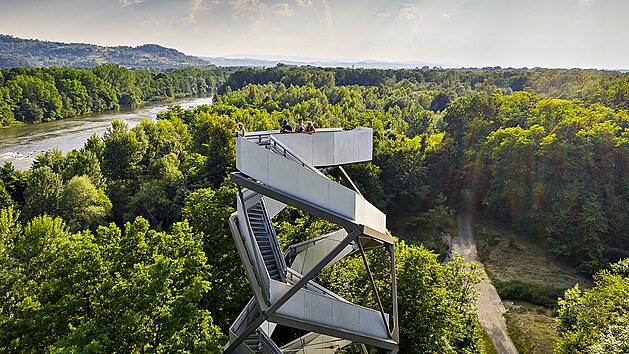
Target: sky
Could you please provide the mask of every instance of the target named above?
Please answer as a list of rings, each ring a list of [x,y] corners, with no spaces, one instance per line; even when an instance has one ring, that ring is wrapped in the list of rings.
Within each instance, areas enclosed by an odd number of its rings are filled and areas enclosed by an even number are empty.
[[[369,60],[396,62],[421,62],[444,67],[539,67],[629,69],[629,0],[389,0],[102,0],[0,0],[0,33],[25,38],[55,41],[88,43],[111,46],[153,43],[198,56],[221,56],[278,59],[307,58],[356,61]]]

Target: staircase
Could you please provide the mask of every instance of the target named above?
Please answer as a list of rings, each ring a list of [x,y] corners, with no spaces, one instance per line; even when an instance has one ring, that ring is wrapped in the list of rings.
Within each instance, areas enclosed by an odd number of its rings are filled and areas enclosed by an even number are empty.
[[[257,354],[264,354],[260,348],[260,342],[261,342],[257,331],[247,337],[244,342],[247,347],[252,351]]]
[[[272,224],[268,217],[263,198],[246,212],[249,218],[250,226],[266,267],[271,279],[278,281],[284,281],[285,278],[286,266],[282,257],[276,235]]]
[[[276,346],[274,342],[268,337],[264,331],[258,329],[250,335],[245,339],[244,343],[253,353],[258,354],[283,354],[282,350]]]

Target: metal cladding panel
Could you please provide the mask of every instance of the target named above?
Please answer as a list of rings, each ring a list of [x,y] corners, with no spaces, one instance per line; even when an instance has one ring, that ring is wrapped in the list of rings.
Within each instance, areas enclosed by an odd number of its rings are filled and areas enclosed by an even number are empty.
[[[371,128],[358,128],[352,131],[354,137],[353,154],[354,162],[364,162],[372,160],[373,142],[373,132]]]
[[[386,233],[386,214],[382,213],[381,211],[366,200],[364,200],[365,210],[364,216],[365,220],[365,225],[372,227],[374,229],[383,233]]]
[[[293,148],[293,140],[292,138],[293,134],[288,133],[280,134],[282,133],[278,134],[273,134],[273,137],[278,140],[291,149]]]
[[[340,303],[333,303],[334,308],[333,311],[333,321],[337,327],[341,328],[350,329],[356,329],[356,330],[360,328],[360,311],[357,311],[357,309],[351,306],[344,306]]]
[[[277,313],[297,320],[301,320],[310,324],[320,325],[358,333],[381,339],[389,339],[387,331],[382,319],[381,314],[377,311],[344,301],[327,296],[321,295],[301,288],[294,296],[278,309]],[[276,284],[272,284],[273,290]],[[272,293],[272,298],[276,295]]]
[[[297,136],[293,138],[293,145],[291,149],[297,153],[304,161],[313,166],[314,147],[313,144],[313,135],[307,134],[297,134]]]
[[[330,133],[320,134],[316,133],[312,135],[313,145],[313,166],[334,166],[334,133]]]
[[[243,190],[243,194],[245,201],[245,208],[248,209],[250,208],[259,202],[262,196],[261,195],[250,190]]]
[[[274,323],[266,321],[264,321],[260,327],[266,334],[270,337],[274,331],[274,330],[277,325]]]
[[[346,164],[354,162],[354,131],[350,131],[346,132],[342,132],[334,133],[334,165],[339,165]]]
[[[370,309],[364,308],[360,308],[359,312],[360,318],[360,332],[376,337],[385,338],[389,337],[387,330],[384,324],[382,319],[382,315],[378,312]],[[385,317],[388,322],[389,319],[389,315],[385,313]]]
[[[299,194],[300,198],[313,204],[324,206],[330,205],[330,187],[335,187],[330,182],[330,180],[315,173],[308,169],[301,167],[303,168],[299,168]]]
[[[372,159],[373,141],[373,132],[371,128],[365,128],[361,127],[350,131],[344,131],[340,130],[311,134],[275,134],[274,137],[281,142],[298,155],[306,162],[314,166],[330,166],[369,161]]]
[[[245,218],[246,218],[243,206],[241,202],[240,198],[237,198],[237,209],[238,213],[237,215],[240,231],[242,235],[243,240],[249,254],[254,254],[254,250],[253,245],[251,240],[252,238],[249,232],[249,228],[246,227],[247,223]],[[257,272],[257,266],[255,257],[253,257],[252,262],[254,262],[255,267],[254,267]]]
[[[279,136],[283,138],[283,141],[285,145],[292,149],[293,145],[294,145],[293,142],[294,141],[292,133],[287,133],[283,134],[279,134]]]
[[[356,203],[355,192],[330,180],[329,193],[329,201],[330,209],[335,211],[339,214],[351,219],[355,219]]]
[[[291,134],[275,134],[274,138],[278,140],[288,147],[292,151],[298,155],[302,160],[311,165],[313,164],[313,147],[314,135],[297,133]]]
[[[354,194],[355,202],[355,210],[354,212],[355,218],[354,220],[359,224],[364,224],[365,218],[365,199],[358,194]]]
[[[269,155],[267,151],[256,144],[248,141],[245,139],[239,138],[239,144],[240,148],[236,151],[241,155],[237,155],[237,161],[241,160],[237,166],[239,170],[249,176],[254,178],[263,183],[268,184],[269,176]]]
[[[305,291],[301,290],[295,294],[280,307],[277,312],[286,316],[297,319],[303,319],[305,316]],[[271,280],[271,304],[275,303],[280,297],[290,289],[291,285]]]
[[[305,298],[305,319],[315,322],[319,323],[332,325],[334,324],[333,317],[333,303],[330,303],[330,298],[319,295],[308,291],[304,291],[305,295],[304,300]]]
[[[356,220],[359,224],[362,224],[382,233],[386,233],[386,215],[370,203],[360,195],[356,194],[355,196],[356,200],[356,212],[355,210]]]
[[[236,140],[236,157],[237,155],[236,164],[236,169],[240,171],[242,171],[242,159],[241,159],[243,155],[241,151],[243,143],[241,143],[247,139],[241,137],[237,137]]]
[[[300,172],[299,169],[303,167],[283,157],[265,150],[268,154],[268,167],[269,179],[267,184],[275,188],[295,196],[299,196],[299,183],[300,185],[299,176]]]

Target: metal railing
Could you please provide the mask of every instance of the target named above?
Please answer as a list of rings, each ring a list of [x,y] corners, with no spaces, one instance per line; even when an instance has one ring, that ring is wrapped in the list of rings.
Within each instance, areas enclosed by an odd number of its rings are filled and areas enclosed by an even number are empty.
[[[334,298],[335,299],[340,300],[344,302],[350,302],[331,291],[318,284],[313,281],[309,281],[303,288],[316,293]],[[303,275],[296,271],[290,268],[287,268],[287,282],[292,285],[296,284],[299,280],[303,278]]]
[[[276,153],[292,161],[305,167],[323,177],[328,178],[316,168],[304,160],[298,155],[293,152],[283,143],[278,140],[273,136],[269,136],[269,148]]]
[[[256,318],[259,311],[256,302],[255,297],[252,297],[251,299],[232,325],[229,330],[236,336],[238,336],[254,321],[252,320]]]
[[[264,199],[260,199],[260,203],[263,211],[263,221],[266,231],[269,236],[269,242],[271,245],[273,256],[278,266],[278,271],[280,275],[282,283],[284,282],[286,277],[286,271],[287,267],[285,261],[278,243],[277,242],[277,236],[275,230],[272,225],[272,222],[269,217],[267,208]]]
[[[271,339],[263,330],[259,329],[256,332],[260,340],[260,348],[263,353],[268,354],[283,354],[283,353]]]
[[[249,245],[250,257],[254,264],[255,272],[259,279],[258,280],[263,292],[265,298],[268,303],[270,300],[270,282],[271,278],[264,262],[264,259],[261,253],[253,232],[249,218],[246,212],[245,203],[240,192],[240,204],[244,213],[245,224],[240,227],[245,227],[247,232],[244,240],[245,245]]]
[[[269,130],[265,131],[259,131],[249,132],[245,133],[244,138],[253,142],[263,143],[265,141],[271,136],[277,134],[283,134],[278,130]],[[340,131],[343,131],[343,128],[320,128],[316,130],[316,134],[321,134]],[[306,134],[304,133],[294,133],[297,134]],[[292,133],[287,133],[290,134]]]

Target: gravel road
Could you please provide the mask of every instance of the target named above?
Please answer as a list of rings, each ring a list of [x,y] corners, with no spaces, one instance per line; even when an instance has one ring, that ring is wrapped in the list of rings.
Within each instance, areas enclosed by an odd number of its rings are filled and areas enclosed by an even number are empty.
[[[505,320],[503,316],[506,310],[496,290],[487,276],[485,276],[483,281],[475,287],[481,294],[477,300],[479,321],[494,343],[496,349],[499,354],[519,354],[513,343],[507,331]],[[485,268],[478,258],[475,242],[472,233],[472,212],[462,212],[457,215],[457,221],[458,237],[451,239],[451,252],[457,252],[468,262],[477,262],[483,270]]]

